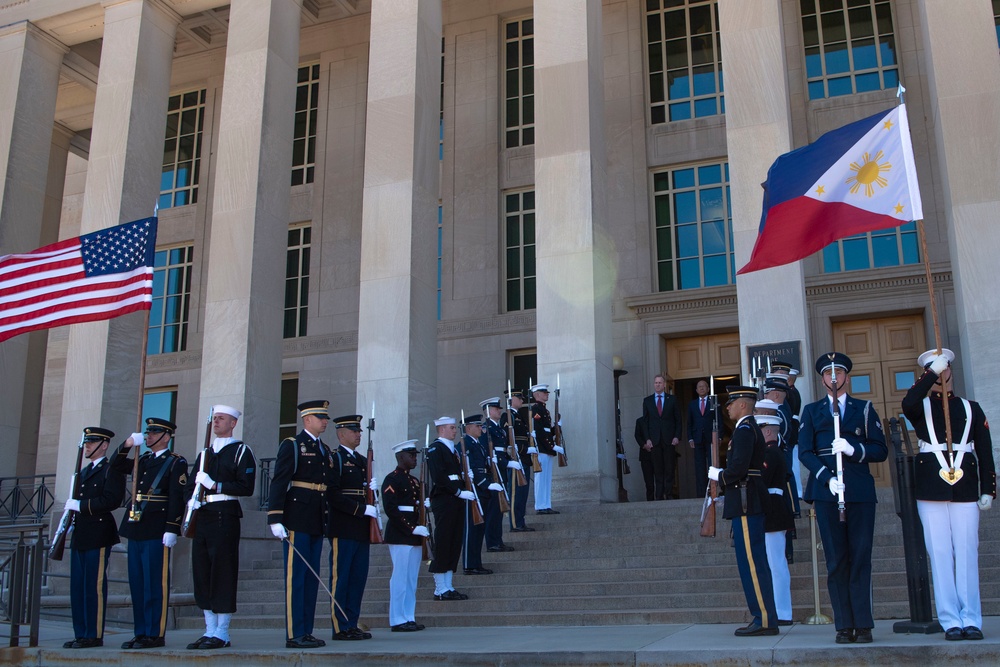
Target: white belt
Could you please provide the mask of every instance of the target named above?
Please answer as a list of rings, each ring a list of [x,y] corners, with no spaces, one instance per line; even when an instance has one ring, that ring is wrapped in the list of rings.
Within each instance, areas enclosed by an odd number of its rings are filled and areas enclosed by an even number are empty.
[[[448,476],[448,479],[452,481],[458,481],[459,479],[459,475],[458,475],[453,474]]]
[[[396,508],[398,511],[405,512],[412,512],[416,511],[414,507],[412,506],[399,506]]]
[[[204,502],[207,503],[218,502],[232,500],[238,500],[237,496],[233,496],[224,494],[212,494],[206,496]]]
[[[506,448],[502,447],[494,447],[494,451],[497,452],[505,452],[506,450]]]
[[[920,453],[944,452],[947,451],[947,446],[943,444],[933,444],[919,439]],[[954,443],[952,446],[952,451],[969,453],[973,451],[973,443]]]
[[[774,495],[782,496],[784,494],[784,490],[780,488],[768,488],[768,490],[769,494]]]

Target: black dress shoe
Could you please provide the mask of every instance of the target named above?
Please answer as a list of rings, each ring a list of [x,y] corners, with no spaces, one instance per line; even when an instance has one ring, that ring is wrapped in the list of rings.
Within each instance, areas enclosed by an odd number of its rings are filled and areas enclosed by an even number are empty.
[[[455,590],[450,590],[440,594],[435,594],[434,597],[435,600],[464,600],[468,599],[468,596],[459,592]]]
[[[778,627],[764,627],[754,622],[744,627],[738,628],[734,634],[739,637],[762,636],[770,636],[779,634]]]
[[[464,570],[464,575],[488,575],[493,574],[493,570],[483,568],[468,568]]]
[[[958,627],[953,627],[945,630],[945,639],[948,641],[960,641],[965,639],[964,633],[962,628]]]
[[[332,639],[340,641],[355,641],[365,639],[361,636],[360,631],[356,633],[352,632],[353,629],[346,629],[332,635]]]
[[[348,632],[353,635],[358,639],[365,640],[372,638],[372,634],[357,627],[348,629]]]
[[[966,626],[962,631],[964,639],[969,640],[982,640],[984,636],[981,629],[975,626]]]
[[[326,644],[322,641],[307,635],[302,636],[290,639],[286,639],[286,648],[306,649],[318,648]]]
[[[212,650],[231,647],[231,642],[217,637],[209,637],[198,646],[197,648],[201,650]]]
[[[420,629],[415,622],[411,621],[405,623],[393,626],[391,626],[391,632],[415,632]]]
[[[75,638],[77,639],[67,641],[63,644],[63,648],[68,649],[73,648],[73,644],[83,638]]]
[[[838,630],[836,636],[836,643],[841,644],[845,644],[854,643],[856,638],[854,629],[852,628],[846,629]]]
[[[778,623],[779,626],[790,626],[794,625],[794,621],[792,620],[779,620]]]
[[[144,649],[164,647],[165,645],[165,641],[163,637],[154,637],[144,636],[135,642],[133,648],[140,649]]]
[[[488,547],[487,550],[489,552],[510,552],[515,551],[514,547],[506,545],[499,545],[501,546]]]
[[[99,638],[79,638],[72,643],[68,648],[77,649],[82,649],[98,647],[103,647],[103,640]]]
[[[855,643],[872,643],[873,641],[872,633],[870,628],[856,628],[855,631]]]
[[[137,648],[137,644],[146,637],[142,635],[138,635],[123,643],[121,647],[123,649],[130,649]]]
[[[192,650],[199,649],[203,643],[212,638],[206,635],[203,635],[193,642],[188,644],[186,647],[187,649]]]
[[[416,629],[416,630],[420,631],[425,629],[427,627],[423,624],[419,623],[415,623]]]

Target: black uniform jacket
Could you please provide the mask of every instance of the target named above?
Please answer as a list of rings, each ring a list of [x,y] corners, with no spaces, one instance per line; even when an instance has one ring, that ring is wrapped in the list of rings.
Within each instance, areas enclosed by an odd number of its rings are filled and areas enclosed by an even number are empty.
[[[440,440],[435,440],[429,445],[426,456],[427,466],[432,486],[430,494],[431,499],[441,496],[457,496],[458,492],[464,489],[464,478],[460,460],[458,455],[452,452],[446,444]]]
[[[767,502],[767,489],[761,476],[764,463],[766,446],[763,435],[752,416],[745,416],[739,421],[730,440],[727,456],[727,466],[720,474],[719,481],[724,491],[725,499],[723,517],[729,519],[764,513]],[[746,504],[744,509],[744,497],[743,488],[745,489]]]
[[[527,452],[529,444],[529,429],[528,424],[521,413],[517,411],[510,410],[509,414],[506,410],[502,415],[500,423],[506,432],[508,428],[508,414],[513,415],[513,427],[518,454],[519,461],[526,470],[531,466],[531,457]],[[526,411],[526,407],[521,409]]]
[[[488,486],[491,482],[487,466],[488,462],[485,441],[485,435],[478,439],[474,438],[470,435],[464,435],[465,450],[468,457],[470,469],[473,476],[473,486],[481,502],[485,502],[489,494]]]
[[[367,457],[340,445],[333,454],[334,467],[328,489],[328,499],[331,509],[328,536],[364,542],[370,542],[370,518],[365,513],[366,505]]]
[[[535,434],[535,444],[540,454],[546,454],[552,456],[556,454],[553,448],[555,444],[552,416],[545,403],[535,402],[531,407],[532,426],[531,427]]]
[[[785,454],[778,442],[766,446],[764,468],[762,472],[762,480],[768,491],[767,503],[765,507],[765,532],[773,532],[795,529],[791,500],[788,495],[789,489],[786,459]],[[781,490],[781,495],[771,493],[770,489],[777,489]]]
[[[996,476],[991,437],[985,415],[978,402],[970,401],[972,423],[968,437],[974,451],[965,454],[962,459],[962,477],[953,485],[947,483],[940,475],[941,464],[933,452],[919,453],[915,461],[915,495],[918,500],[966,502],[977,501],[981,495],[996,496]],[[933,389],[938,376],[928,369],[908,391],[902,402],[903,412],[912,425],[919,439],[929,443],[923,400],[930,393],[930,405],[937,443],[944,444],[946,440],[944,410],[940,392]],[[966,427],[967,415],[962,399],[949,392],[949,404],[952,438],[953,443],[960,441]],[[942,453],[947,463],[947,452]]]
[[[302,532],[314,536],[327,534],[329,519],[329,508],[326,491],[332,477],[334,464],[332,453],[324,443],[314,440],[304,429],[293,439],[287,438],[280,443],[269,492],[268,507],[268,524],[281,523],[289,530]]]
[[[398,544],[414,546],[421,546],[421,538],[412,534],[413,529],[418,525],[420,513],[420,481],[408,472],[397,467],[393,472],[386,476],[382,486],[382,500],[383,508],[388,519],[384,533],[384,542],[388,544]]]
[[[137,502],[133,497],[121,522],[120,535],[128,539],[143,540],[161,539],[165,532],[179,534],[185,505],[188,465],[184,458],[170,451],[166,451],[155,457],[151,452],[140,455],[137,492],[141,499]],[[128,455],[130,451],[121,444],[110,459],[112,468],[124,476],[133,470],[133,461]],[[133,505],[142,510],[141,519],[135,522],[128,520]],[[162,475],[158,475],[163,466],[168,466]],[[151,486],[160,477],[155,487]]]
[[[77,498],[80,502],[80,511],[75,516],[71,544],[71,549],[88,550],[111,546],[120,542],[116,522],[111,512],[120,507],[124,498],[125,490],[125,475],[113,470],[108,460],[104,457],[95,467],[89,464],[79,473]]]
[[[254,493],[256,474],[256,461],[250,448],[240,441],[233,441],[217,452],[209,446],[205,463],[205,471],[217,484],[216,490],[205,490],[206,497],[211,495],[250,496]],[[201,508],[210,511],[234,516],[243,517],[239,500],[225,500],[208,503]],[[192,481],[187,490],[187,498],[199,491],[199,486]],[[197,455],[193,470],[197,471],[201,470],[201,458],[207,453],[203,451]]]

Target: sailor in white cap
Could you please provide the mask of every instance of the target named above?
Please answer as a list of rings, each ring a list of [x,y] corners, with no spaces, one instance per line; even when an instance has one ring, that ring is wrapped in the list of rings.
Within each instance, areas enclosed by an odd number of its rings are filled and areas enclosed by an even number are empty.
[[[768,493],[768,501],[764,508],[765,520],[765,543],[767,559],[771,573],[775,607],[779,626],[792,625],[792,608],[790,588],[790,573],[785,555],[786,547],[786,531],[794,528],[794,521],[787,493],[788,486],[785,456],[781,449],[780,432],[781,416],[757,414],[754,418],[762,432],[767,447],[761,476]]]
[[[434,421],[437,432],[437,439],[430,443],[425,454],[431,483],[430,498],[434,521],[434,553],[429,568],[434,577],[435,585],[434,600],[466,600],[468,596],[455,590],[452,581],[454,572],[458,566],[463,544],[465,503],[475,501],[475,493],[465,489],[463,471],[456,449],[457,428],[455,419],[451,417],[440,417]]]
[[[212,409],[212,431],[215,436],[210,447],[199,453],[194,465],[196,471],[195,484],[188,487],[188,494],[196,494],[201,486],[205,489],[202,503],[196,511],[197,516],[191,550],[193,587],[196,604],[203,610],[206,628],[202,637],[188,645],[189,649],[211,650],[231,646],[229,630],[232,615],[236,610],[236,598],[238,581],[240,529],[242,514],[239,498],[253,495],[256,475],[256,463],[253,452],[247,445],[232,436],[241,414],[236,408],[216,404]]]

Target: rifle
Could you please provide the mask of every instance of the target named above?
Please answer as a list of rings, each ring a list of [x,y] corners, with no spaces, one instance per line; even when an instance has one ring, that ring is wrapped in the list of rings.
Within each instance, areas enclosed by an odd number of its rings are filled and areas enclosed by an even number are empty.
[[[530,390],[533,380],[529,377],[529,388],[528,411],[530,422],[528,432],[528,447],[536,449],[536,453],[530,454],[533,473],[541,473],[542,467],[537,452],[537,444],[534,435],[534,416],[532,411],[533,403],[533,395]]]
[[[718,496],[718,482],[710,479],[707,486],[706,495],[702,513],[700,533],[701,537],[716,537],[716,500]],[[717,408],[718,401],[717,396],[712,394],[708,402],[709,407],[713,412],[713,425],[711,447],[711,465],[719,468],[719,413]]]
[[[381,511],[379,498],[373,487],[373,480],[374,458],[371,435],[375,428],[375,405],[373,401],[372,414],[369,420],[367,428],[368,432],[367,465],[366,494],[366,503],[376,508],[376,517],[370,517],[369,539],[371,544],[380,544],[384,542],[381,523]]]
[[[459,441],[465,472],[465,490],[473,493],[475,497],[470,503],[473,525],[481,525],[484,521],[481,505],[473,484],[472,473],[464,440],[464,426]]]
[[[833,395],[834,435],[834,439],[838,439],[841,437],[840,428],[840,421],[839,402],[836,372],[836,367],[833,362],[835,356],[832,353],[828,355],[831,361],[831,376]],[[845,495],[843,490],[838,492],[838,507],[839,523],[846,523],[846,516]],[[839,483],[843,486],[843,457],[841,452],[836,452],[836,476]]]
[[[198,487],[187,504],[184,517],[182,522],[180,534],[185,537],[190,538],[194,538],[195,528],[197,521],[197,516],[196,511],[204,502],[206,491],[205,487],[199,484]],[[207,458],[210,447],[210,443],[214,414],[214,405],[210,411],[205,430],[204,444],[199,465],[199,472],[204,472]]]
[[[568,458],[565,452],[566,448],[565,440],[562,432],[560,423],[561,419],[559,408],[560,392],[560,377],[557,372],[557,379],[555,395],[555,422],[553,426],[554,440],[555,445],[561,446],[564,451],[557,454],[557,462],[559,467],[564,467],[568,466]]]
[[[426,499],[427,495],[426,493],[428,476],[427,457],[427,451],[429,447],[429,423],[425,432],[425,446],[421,462],[420,481],[420,494],[419,523],[429,529],[430,536],[421,538],[422,554],[422,559],[428,561],[432,560],[433,554],[433,531],[430,530],[430,526],[427,514]]]
[[[73,510],[66,509],[61,517],[59,525],[51,540],[48,552],[49,559],[58,561],[62,560],[67,536],[76,514]],[[79,473],[83,458],[85,438],[84,434],[79,444],[75,470],[71,482],[70,498],[75,499],[79,492]]]
[[[520,464],[520,458],[515,436],[513,416],[511,408],[511,396],[512,392],[510,379],[508,382],[508,388],[506,404],[508,447],[510,458]],[[522,470],[514,468],[514,475],[517,486],[527,486],[528,482]]]
[[[498,502],[499,510],[501,514],[508,512],[510,508],[506,487],[503,476],[500,472],[493,447],[492,438],[491,434],[488,428],[485,430],[489,449],[488,462],[491,472],[491,476],[492,482],[498,484],[502,487],[502,491],[498,492]]]

